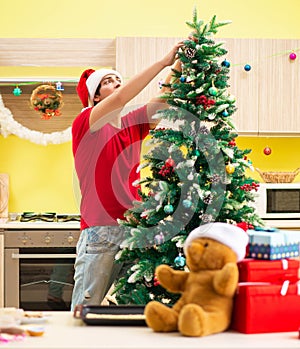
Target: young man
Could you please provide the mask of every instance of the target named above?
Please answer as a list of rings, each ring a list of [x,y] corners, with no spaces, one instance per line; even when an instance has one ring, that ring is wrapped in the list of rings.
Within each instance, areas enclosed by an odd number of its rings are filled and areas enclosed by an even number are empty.
[[[78,94],[85,108],[74,121],[72,127],[73,155],[81,193],[81,234],[77,246],[77,257],[75,263],[74,285],[71,308],[73,311],[76,304],[100,305],[122,266],[114,263],[115,256],[122,241],[122,227],[118,225],[118,219],[123,219],[125,211],[131,207],[133,200],[138,199],[138,188],[131,184],[140,177],[136,170],[140,162],[141,143],[148,134],[150,129],[155,128],[159,120],[151,118],[157,110],[164,108],[164,100],[157,97],[152,99],[144,106],[124,114],[124,107],[130,101],[149,84],[152,79],[164,68],[173,64],[178,50],[182,43],[178,43],[166,56],[132,78],[124,86],[121,74],[115,70],[105,69],[95,70],[89,69],[83,72],[77,87]],[[172,73],[166,78],[166,82],[170,80]],[[174,68],[178,70],[179,62]]]

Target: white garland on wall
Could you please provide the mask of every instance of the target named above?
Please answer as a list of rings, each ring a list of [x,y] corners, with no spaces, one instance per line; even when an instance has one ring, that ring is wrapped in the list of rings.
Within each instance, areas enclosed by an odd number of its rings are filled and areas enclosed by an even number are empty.
[[[33,143],[42,145],[53,144],[59,144],[67,142],[71,140],[71,127],[69,127],[63,131],[49,133],[45,133],[29,129],[25,127],[15,120],[10,110],[4,106],[3,99],[0,93],[0,128],[1,134],[5,137],[11,134],[13,134],[20,138],[28,140]]]

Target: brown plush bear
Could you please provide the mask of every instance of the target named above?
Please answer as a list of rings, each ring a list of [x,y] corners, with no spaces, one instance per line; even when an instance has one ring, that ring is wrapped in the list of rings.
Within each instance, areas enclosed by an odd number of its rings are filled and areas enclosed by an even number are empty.
[[[186,264],[190,271],[177,271],[166,265],[159,265],[156,270],[156,275],[161,285],[169,291],[175,293],[181,293],[181,297],[172,308],[155,301],[149,302],[145,308],[146,324],[156,332],[167,332],[178,331],[185,336],[204,336],[225,331],[230,326],[233,303],[233,299],[238,283],[238,273],[237,262],[244,258],[248,241],[248,235],[244,230],[234,225],[216,222],[203,225],[192,231],[187,238],[184,245],[184,250],[186,257]]]

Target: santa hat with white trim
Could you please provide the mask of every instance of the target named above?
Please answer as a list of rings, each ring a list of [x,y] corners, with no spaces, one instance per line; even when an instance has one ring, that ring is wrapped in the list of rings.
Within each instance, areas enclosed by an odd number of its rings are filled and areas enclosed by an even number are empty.
[[[117,76],[121,80],[121,84],[123,81],[122,76],[118,71],[111,69],[101,69],[97,70],[91,69],[86,69],[82,74],[80,78],[76,89],[80,99],[84,107],[92,106],[94,97],[97,89],[102,80],[106,75],[113,74]]]
[[[202,225],[192,230],[186,239],[184,245],[184,253],[187,254],[187,249],[194,239],[201,238],[208,238],[213,239],[229,247],[236,253],[238,261],[240,261],[245,258],[246,252],[246,248],[248,244],[249,238],[248,234],[241,228],[237,226],[230,224],[219,222],[215,222]]]

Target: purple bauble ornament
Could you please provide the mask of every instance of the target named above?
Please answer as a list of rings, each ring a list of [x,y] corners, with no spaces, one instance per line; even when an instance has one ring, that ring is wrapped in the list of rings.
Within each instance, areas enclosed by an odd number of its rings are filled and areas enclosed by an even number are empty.
[[[156,245],[160,245],[160,244],[164,243],[165,240],[164,235],[161,231],[159,234],[158,234],[154,237],[155,243]]]

